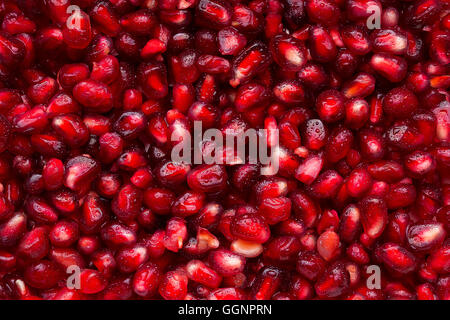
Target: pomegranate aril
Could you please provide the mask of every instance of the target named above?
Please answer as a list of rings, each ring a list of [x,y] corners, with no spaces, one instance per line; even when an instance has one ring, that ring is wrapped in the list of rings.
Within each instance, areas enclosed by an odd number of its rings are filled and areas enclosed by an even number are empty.
[[[196,49],[200,51],[200,53],[207,55],[214,55],[218,53],[217,40],[217,33],[211,30],[203,29],[196,32],[194,42],[195,40],[195,45]]]
[[[263,268],[259,271],[253,284],[251,288],[251,293],[252,297],[256,300],[267,300],[271,298],[278,290],[281,285],[282,277],[283,275],[281,270],[275,267],[268,266],[268,267]]]
[[[3,31],[0,31],[0,61],[8,67],[12,67],[17,66],[20,61],[24,58],[25,52],[25,48],[22,42]]]
[[[48,125],[48,118],[43,105],[37,105],[31,109],[21,114],[16,115],[13,119],[12,123],[15,131],[21,133],[30,134],[39,133],[43,131]]]
[[[382,53],[378,53],[373,55],[370,61],[370,66],[377,72],[391,82],[395,82],[394,83],[402,81],[405,77],[407,72],[407,63],[405,59],[400,57],[395,56],[391,54]]]
[[[142,244],[135,244],[128,247],[122,248],[116,253],[115,258],[117,265],[118,270],[124,273],[128,273],[135,272],[141,265],[147,261],[149,257],[148,250],[146,246]]]
[[[90,234],[98,232],[100,229],[100,227],[105,221],[109,212],[105,206],[105,202],[99,197],[96,194],[92,193],[87,195],[84,201],[82,208],[82,213],[79,220],[79,223],[81,231],[86,234]]]
[[[399,32],[389,29],[380,29],[382,30],[377,30],[371,34],[371,37],[373,45],[374,51],[380,52],[391,53],[397,55],[403,55],[406,53],[407,45],[407,39],[405,35]]]
[[[101,30],[101,31],[110,36],[116,36],[120,30],[120,25],[118,20],[115,15],[114,10],[109,4],[108,2],[99,2],[92,8],[90,12],[90,16],[97,27],[98,26]]]
[[[383,101],[383,111],[387,114],[396,118],[409,118],[414,111],[418,108],[419,103],[415,95],[410,91],[402,87],[398,87],[391,90],[385,97]]]
[[[235,216],[231,224],[231,232],[234,237],[244,240],[248,241],[252,241],[260,243],[264,243],[269,239],[270,235],[270,230],[268,226],[264,220],[259,215],[253,214],[244,214],[239,216]]]
[[[93,181],[100,170],[100,168],[96,160],[86,156],[76,156],[78,157],[71,158],[66,164],[64,183],[65,186],[74,191],[78,191],[88,186]]]
[[[63,247],[68,247],[72,244],[78,240],[78,226],[75,222],[65,221],[60,221],[54,225],[49,234],[49,238],[51,242],[54,246]]]
[[[340,243],[338,234],[333,231],[329,230],[322,233],[317,240],[317,250],[324,260],[329,261],[334,260],[340,253],[340,248],[341,244]]]
[[[129,221],[134,219],[138,213],[140,209],[142,203],[143,197],[142,191],[130,184],[127,184],[121,188],[117,194],[114,198],[111,204],[111,208],[114,213],[120,220],[125,221]]]
[[[24,273],[24,278],[27,284],[34,288],[41,289],[49,289],[56,285],[63,278],[64,274],[62,269],[54,262],[46,260],[41,260],[40,262],[36,262],[29,265],[26,269]]]
[[[156,23],[156,18],[150,10],[143,9],[128,14],[124,16],[120,20],[120,24],[122,28],[128,32],[133,33],[140,35],[144,35],[149,34],[152,28]]]
[[[309,185],[315,181],[323,167],[324,161],[323,154],[310,154],[298,167],[296,171],[295,178],[300,181],[307,185]]]
[[[242,290],[234,288],[220,288],[211,292],[208,297],[208,300],[244,300],[245,298],[245,294]]]
[[[50,194],[50,200],[53,206],[59,211],[63,213],[68,214],[73,213],[78,207],[78,200],[75,194],[71,191],[67,189],[61,189]]]
[[[243,271],[245,266],[245,258],[242,257],[230,251],[223,249],[219,249],[211,252],[209,255],[208,261],[213,269],[223,276],[232,276],[237,274]]]
[[[223,166],[217,165],[203,165],[197,167],[189,172],[187,178],[187,182],[190,187],[194,190],[207,193],[214,192],[222,191],[226,188],[227,174]]]
[[[232,242],[230,248],[233,252],[247,258],[254,258],[260,255],[263,251],[263,247],[260,243],[238,239]]]
[[[362,129],[359,133],[359,139],[361,151],[362,156],[368,159],[373,160],[378,160],[382,159],[386,151],[385,141],[385,137],[382,136],[380,132],[376,131],[377,130],[366,128],[368,129]]]
[[[107,282],[105,278],[101,274],[99,271],[90,269],[83,269],[80,275],[80,291],[85,294],[94,294],[100,292],[106,288]]]
[[[402,274],[408,273],[412,271],[416,268],[416,260],[414,256],[410,252],[404,248],[396,244],[390,243],[386,243],[376,249],[375,252],[376,257],[387,266],[392,269]]]
[[[188,110],[187,113],[189,119],[194,122],[201,122],[203,128],[208,129],[216,125],[219,112],[214,106],[203,102],[197,102],[193,103]]]
[[[272,53],[274,59],[279,66],[286,70],[293,71],[300,71],[303,66],[306,62],[306,51],[302,42],[292,37],[287,36],[283,35],[278,35],[271,39],[270,49]]]
[[[99,249],[100,245],[100,239],[96,236],[81,236],[78,241],[77,248],[79,252],[83,254],[88,256],[93,254],[94,253]]]
[[[365,233],[371,238],[377,238],[381,235],[385,228],[387,224],[388,217],[387,206],[386,202],[382,199],[375,197],[370,197],[370,196],[361,200],[360,204],[361,210],[361,220]]]
[[[157,291],[158,287],[161,277],[161,273],[159,269],[156,265],[150,263],[140,267],[136,272],[133,278],[133,291],[138,295],[144,297],[150,297],[154,295]]]
[[[319,205],[308,195],[304,192],[300,190],[296,190],[290,196],[292,200],[294,212],[297,218],[299,218],[307,227],[311,227],[315,222],[320,212]]]
[[[38,222],[46,224],[52,224],[58,220],[58,213],[49,205],[45,199],[41,197],[34,196],[29,198],[28,198],[25,204],[25,210],[32,219]]]
[[[229,81],[231,86],[236,87],[242,83],[247,81],[259,72],[263,70],[270,64],[271,58],[267,47],[261,42],[257,41],[242,50],[233,60],[231,69],[232,75],[232,79]]]
[[[346,47],[353,53],[357,55],[364,55],[371,51],[372,47],[372,44],[364,28],[357,26],[347,26],[342,29],[341,33],[342,39]]]
[[[355,98],[348,101],[345,105],[345,120],[346,118],[345,124],[349,126],[352,129],[359,129],[364,126],[369,119],[369,105],[364,99]]]
[[[51,98],[48,104],[46,111],[49,118],[52,118],[59,115],[72,113],[75,114],[80,112],[81,108],[80,106],[74,99],[71,95],[63,92],[58,93]]]
[[[360,198],[371,188],[372,184],[372,179],[368,171],[364,168],[357,168],[351,172],[347,179],[346,184],[349,195],[355,198]]]
[[[164,246],[169,250],[174,252],[178,252],[182,248],[184,243],[187,239],[187,233],[186,222],[182,218],[174,217],[167,222],[165,235],[164,240]]]
[[[325,145],[328,135],[328,130],[321,120],[317,119],[309,119],[304,126],[302,134],[303,140],[305,144],[304,144],[308,149],[317,150],[321,149]]]
[[[113,83],[119,75],[119,64],[118,59],[113,56],[109,55],[96,62],[93,62],[92,70],[90,77],[93,80],[98,81],[107,84]]]
[[[27,93],[28,97],[36,104],[42,104],[47,103],[54,94],[57,89],[57,84],[54,79],[49,77],[45,77],[45,78],[38,82],[32,85],[28,88]]]
[[[86,48],[89,44],[91,40],[92,36],[92,32],[91,27],[90,18],[88,14],[81,10],[75,10],[69,18],[67,22],[63,26],[62,30],[65,44],[71,48],[78,49],[82,49]]]
[[[115,247],[127,246],[132,245],[136,242],[137,238],[135,232],[126,226],[118,223],[109,224],[101,228],[101,238],[108,246]]]
[[[329,82],[329,78],[324,69],[320,64],[311,63],[307,63],[297,74],[298,78],[307,86],[311,88],[320,88],[324,86]]]
[[[330,162],[336,162],[344,158],[348,153],[353,142],[353,136],[352,131],[346,128],[342,127],[336,127],[331,133],[325,146],[325,155]]]
[[[439,2],[434,0],[429,1],[423,0],[408,6],[405,17],[404,16],[405,21],[414,28],[421,28],[425,24],[429,23],[436,16],[439,11]]]
[[[202,72],[212,74],[222,74],[227,73],[230,69],[230,64],[228,60],[217,56],[209,55],[200,55],[197,60],[197,67],[201,73]]]
[[[332,298],[337,297],[343,294],[349,288],[350,282],[349,276],[345,268],[344,264],[340,262],[336,262],[326,269],[322,275],[316,283],[315,288],[316,293],[319,297]]]
[[[343,89],[343,93],[345,97],[349,99],[353,98],[358,97],[364,98],[372,94],[375,88],[375,78],[371,75],[367,73],[359,73],[354,79],[344,84]]]
[[[322,0],[311,0],[306,3],[305,6],[306,11],[310,20],[316,23],[319,23],[333,25],[339,20],[340,15],[340,11],[337,5],[334,1]]]
[[[206,265],[202,261],[196,260],[191,260],[186,266],[186,272],[189,279],[196,282],[200,283],[210,288],[217,288],[220,284],[223,278],[213,270]]]
[[[267,198],[262,201],[258,209],[258,213],[265,218],[269,225],[276,224],[280,222],[288,219],[291,213],[291,199],[283,197],[277,198]]]
[[[335,44],[331,36],[325,27],[317,26],[312,26],[309,31],[309,41],[310,45],[311,55],[316,61],[324,63],[327,62],[331,62],[336,57],[337,53],[337,49]]]
[[[283,81],[275,86],[273,91],[275,95],[278,99],[284,103],[288,104],[292,104],[299,103],[304,101],[304,97],[305,95],[303,87],[299,82],[295,81]]]
[[[187,191],[179,196],[172,205],[172,214],[176,216],[185,217],[189,216],[194,215],[202,208],[205,200],[204,194],[199,192],[191,192]]]
[[[87,127],[83,122],[81,118],[75,115],[68,114],[54,117],[52,121],[52,126],[55,131],[58,135],[62,137],[63,141],[69,146],[75,148],[80,147],[84,145],[88,142],[89,137],[89,133]]]
[[[328,122],[335,122],[343,119],[344,115],[344,97],[339,91],[335,90],[327,90],[329,91],[324,91],[317,97],[316,104],[316,110],[319,116],[323,121]]]
[[[364,247],[360,244],[358,243],[354,243],[347,247],[346,253],[349,258],[355,262],[359,264],[367,264],[370,260],[370,258]]]
[[[429,251],[435,248],[440,246],[446,237],[446,233],[442,224],[438,223],[426,223],[424,224],[418,224],[408,227],[407,238],[409,245],[413,251]]]
[[[383,10],[382,19],[382,26],[385,27],[389,28],[390,27],[394,27],[398,24],[399,20],[399,11],[394,7],[388,7]]]
[[[167,189],[155,188],[150,188],[145,191],[143,199],[144,204],[154,212],[157,214],[168,214],[171,210],[171,206],[175,199],[175,194],[171,191]]]
[[[450,255],[450,249],[449,245],[443,245],[442,247],[435,251],[428,257],[427,262],[431,269],[436,272],[440,274],[445,274],[446,272],[447,274],[450,269],[449,257]]]
[[[176,270],[177,271],[170,271],[165,274],[162,278],[158,289],[159,293],[164,299],[169,300],[177,300],[184,299],[187,294],[188,286],[188,278],[184,271],[180,271]]]
[[[220,30],[217,34],[218,48],[221,54],[226,55],[235,55],[239,53],[241,49],[243,49],[247,43],[247,38],[236,29],[232,27],[227,27]]]
[[[46,229],[42,227],[37,227],[25,234],[19,244],[17,253],[20,258],[27,260],[37,261],[45,257],[49,252],[50,246],[48,233]]]

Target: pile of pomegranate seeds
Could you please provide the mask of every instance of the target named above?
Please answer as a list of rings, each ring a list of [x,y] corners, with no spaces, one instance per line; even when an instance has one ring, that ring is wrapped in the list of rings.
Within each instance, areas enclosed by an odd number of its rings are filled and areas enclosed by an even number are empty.
[[[0,0],[0,299],[420,299],[427,300],[450,299],[450,92],[450,0]],[[239,134],[250,128],[279,132],[279,171],[274,175],[262,175],[260,163],[200,164],[173,161],[170,151],[191,132],[195,121],[200,121],[203,129],[216,128],[225,135]],[[273,135],[268,135],[269,147],[274,147]]]

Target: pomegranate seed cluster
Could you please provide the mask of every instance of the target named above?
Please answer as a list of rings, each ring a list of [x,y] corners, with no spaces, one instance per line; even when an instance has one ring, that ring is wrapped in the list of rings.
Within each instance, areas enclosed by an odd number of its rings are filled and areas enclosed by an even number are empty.
[[[450,92],[450,0],[0,0],[0,299],[350,299],[414,299],[427,300],[450,299]],[[192,132],[196,121],[205,129],[217,129],[224,136],[237,135],[249,129],[266,129],[269,148],[275,147],[274,133],[278,133],[279,170],[273,175],[262,175],[260,163],[197,164],[173,161],[171,150]],[[236,150],[223,149],[224,159]]]

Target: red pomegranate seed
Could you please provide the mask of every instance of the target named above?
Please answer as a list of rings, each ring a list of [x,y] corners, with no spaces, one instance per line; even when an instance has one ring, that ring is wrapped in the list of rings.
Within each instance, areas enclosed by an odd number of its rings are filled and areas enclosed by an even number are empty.
[[[340,262],[336,262],[326,269],[322,275],[316,283],[315,288],[316,294],[320,297],[332,298],[339,296],[349,288],[350,282],[349,276],[345,268],[344,264]]]
[[[343,93],[345,97],[349,99],[353,98],[358,97],[364,98],[372,94],[375,88],[375,84],[376,80],[373,76],[367,73],[359,73],[354,79],[344,84],[343,89]]]
[[[130,184],[127,184],[122,187],[114,198],[111,204],[111,208],[114,213],[120,220],[125,221],[129,221],[134,219],[138,213],[140,209],[143,197],[142,191]]]
[[[413,251],[429,251],[432,249],[440,246],[446,237],[446,233],[442,224],[438,223],[428,223],[426,224],[417,224],[408,228],[407,237],[408,243]]]
[[[133,278],[133,291],[138,295],[144,297],[150,297],[154,295],[157,291],[158,287],[161,277],[161,273],[159,269],[156,265],[149,263],[139,268],[136,272]]]
[[[309,39],[311,54],[314,59],[320,62],[328,62],[333,61],[337,54],[337,49],[335,44],[329,32],[325,28],[318,25],[319,26],[314,26],[310,28],[309,33]]]
[[[326,153],[325,156],[332,162],[336,162],[342,159],[346,156],[349,151],[354,138],[352,133],[349,129],[341,127],[337,127],[330,135],[326,144],[325,149]]]
[[[339,8],[334,2],[326,0],[314,0],[309,2],[305,5],[306,11],[309,17],[313,22],[333,25],[339,20],[340,12]]]
[[[85,294],[93,294],[97,293],[101,291],[106,287],[107,283],[103,276],[96,270],[89,269],[85,269],[81,272],[80,277],[80,291]]]
[[[24,278],[27,284],[34,288],[41,289],[49,289],[56,285],[62,279],[64,274],[62,269],[54,262],[46,260],[41,260],[40,262],[36,262],[29,265],[26,269],[24,273]]]
[[[116,259],[118,269],[122,272],[125,273],[135,272],[141,265],[147,261],[149,257],[148,250],[146,246],[142,244],[135,244],[128,247],[126,247],[119,250],[118,251],[115,256],[115,261]]]
[[[226,186],[227,175],[223,167],[219,165],[202,165],[190,171],[187,177],[187,182],[190,187],[194,190],[202,192],[214,192],[223,191]]]
[[[255,42],[240,52],[234,59],[232,63],[232,78],[230,81],[231,86],[235,87],[253,77],[257,73],[265,69],[270,62],[270,57],[267,46],[260,42]]]
[[[338,234],[334,231],[328,230],[321,234],[317,240],[317,249],[318,253],[322,256],[322,258],[328,261],[332,260],[339,255],[340,251],[340,243]]]
[[[408,273],[412,271],[416,268],[416,260],[414,256],[410,252],[404,248],[396,244],[390,243],[386,243],[379,247],[375,250],[375,254],[378,259],[391,269],[403,274]]]
[[[364,55],[371,51],[372,47],[372,44],[364,28],[359,26],[345,26],[341,32],[342,40],[347,48],[353,53],[357,55]]]
[[[276,224],[289,218],[291,211],[291,199],[283,197],[278,198],[267,198],[262,201],[259,207],[258,213],[265,218],[268,224]]]
[[[395,56],[390,54],[384,53],[378,53],[373,55],[370,61],[371,67],[381,75],[387,79],[391,82],[398,82],[402,81],[405,77],[407,72],[407,63],[403,58]]]
[[[201,261],[197,260],[192,260],[187,263],[186,268],[186,272],[189,279],[204,285],[210,288],[217,288],[220,284],[222,280],[221,276],[216,273],[213,269],[209,268],[206,264]]]
[[[162,278],[158,289],[159,293],[164,299],[169,300],[177,300],[184,299],[187,293],[188,287],[187,289],[188,283],[188,278],[184,271],[180,271],[176,270],[177,271],[170,271],[165,274]]]
[[[324,91],[317,97],[316,106],[316,110],[322,120],[326,122],[335,122],[341,120],[344,116],[344,97],[339,91],[335,90],[327,90],[329,91]]]
[[[269,239],[270,235],[270,230],[268,226],[264,220],[259,215],[253,214],[245,214],[234,217],[231,223],[230,230],[233,236],[240,239],[248,241],[253,241],[259,243],[264,243]]]
[[[252,287],[251,294],[255,300],[266,300],[270,299],[273,295],[279,288],[281,284],[282,276],[282,271],[275,267],[268,266],[260,270],[256,276],[255,282]]]
[[[381,235],[385,228],[387,223],[388,218],[387,207],[386,202],[382,199],[375,197],[369,197],[364,198],[360,203],[361,211],[361,221],[365,232],[369,237],[373,238],[377,238]]]
[[[239,53],[243,49],[247,43],[247,38],[236,29],[232,27],[227,27],[220,30],[217,34],[217,39],[220,53],[224,55],[235,55]]]
[[[79,156],[72,158],[66,163],[64,183],[65,186],[72,190],[77,191],[85,188],[93,181],[100,170],[98,163],[93,159],[89,157],[85,156]]]

